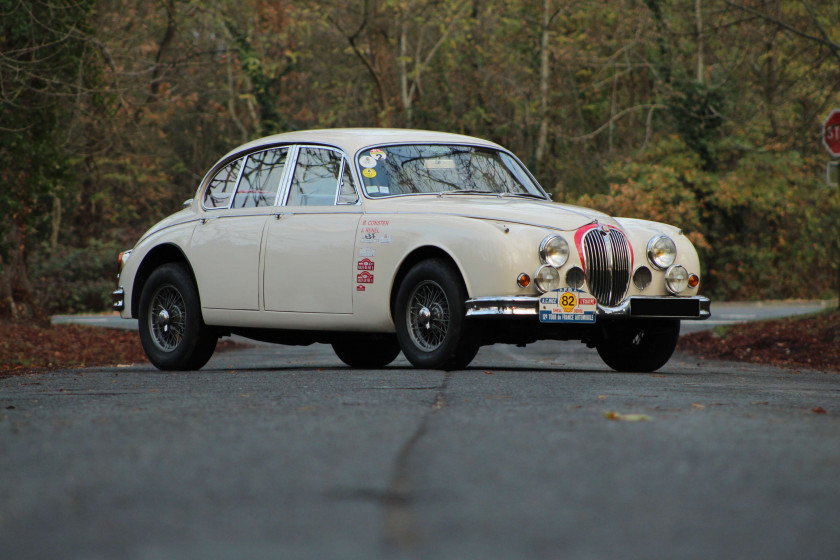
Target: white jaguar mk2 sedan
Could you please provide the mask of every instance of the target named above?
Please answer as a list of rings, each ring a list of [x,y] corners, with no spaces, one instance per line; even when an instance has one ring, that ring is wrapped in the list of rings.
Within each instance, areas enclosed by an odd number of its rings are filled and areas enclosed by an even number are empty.
[[[669,361],[677,343],[681,320],[703,320],[710,316],[710,300],[697,294],[701,276],[696,250],[677,227],[648,221],[612,217],[593,210],[553,202],[514,154],[491,142],[466,136],[424,131],[376,129],[336,129],[280,134],[245,144],[226,155],[211,168],[186,208],[153,226],[130,251],[121,254],[119,282],[113,304],[124,318],[138,318],[142,344],[152,364],[166,370],[197,370],[210,359],[219,337],[234,333],[256,340],[295,345],[330,343],[340,359],[350,366],[371,368],[389,365],[401,351],[416,368],[457,369],[467,366],[482,345],[497,343],[527,344],[542,339],[581,341],[594,348],[608,366],[621,371],[654,371]]]

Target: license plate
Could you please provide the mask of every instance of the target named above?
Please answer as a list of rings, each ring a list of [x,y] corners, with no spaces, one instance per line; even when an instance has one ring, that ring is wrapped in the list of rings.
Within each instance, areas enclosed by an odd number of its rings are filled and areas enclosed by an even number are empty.
[[[594,296],[582,290],[570,288],[560,288],[544,294],[539,298],[539,321],[545,323],[594,323],[596,319],[597,302]]]

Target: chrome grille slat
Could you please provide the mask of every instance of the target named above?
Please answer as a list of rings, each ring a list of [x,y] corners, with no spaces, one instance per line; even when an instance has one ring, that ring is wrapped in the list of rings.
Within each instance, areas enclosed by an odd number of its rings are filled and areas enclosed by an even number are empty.
[[[590,293],[594,295],[600,304],[612,307],[617,306],[624,298],[629,287],[631,263],[629,245],[623,233],[618,230],[612,229],[607,230],[606,236],[600,228],[591,230],[584,235],[583,240],[585,274]]]

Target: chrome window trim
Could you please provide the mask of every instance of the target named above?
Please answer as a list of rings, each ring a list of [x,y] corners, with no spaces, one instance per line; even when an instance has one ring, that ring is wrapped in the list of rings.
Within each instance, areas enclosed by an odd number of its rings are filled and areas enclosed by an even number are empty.
[[[338,198],[340,197],[341,175],[343,171],[345,162],[349,159],[346,153],[341,149],[337,147],[329,145],[313,144],[297,144],[293,146],[295,150],[294,155],[294,164],[290,169],[289,175],[284,177],[284,190],[282,199],[278,198],[278,202],[275,206],[292,207],[299,207],[299,205],[289,205],[288,201],[291,186],[301,150],[308,148],[329,150],[339,155],[342,159],[337,178],[336,187],[336,193],[332,207],[339,206],[348,206],[361,205],[361,198],[359,194],[359,190],[354,183],[353,189],[356,192],[357,200],[354,204],[338,204]],[[353,179],[355,183],[358,183],[358,179],[354,175]],[[327,208],[331,206],[325,205],[321,207]]]
[[[248,154],[243,155],[238,155],[226,161],[213,170],[212,174],[208,174],[208,180],[199,191],[202,209],[206,211],[227,210],[231,209],[232,203],[239,186],[240,181],[243,173],[248,156]],[[215,176],[222,170],[228,166],[241,160],[242,163],[238,172],[234,188],[229,198],[227,207],[206,207],[204,203],[207,189]]]
[[[416,145],[435,146],[433,145],[462,146],[494,150],[509,156],[516,162],[544,197],[544,201],[550,202],[552,198],[536,179],[529,169],[524,164],[513,152],[499,146],[488,146],[468,142],[446,141],[421,141],[415,142],[396,141],[384,143],[369,145],[357,151],[351,160],[357,178],[362,177],[359,159],[364,152],[377,148]],[[368,196],[363,180],[359,180],[359,189],[361,196],[368,200],[412,196],[435,196],[439,193],[412,193],[390,194],[382,196]]]
[[[297,163],[298,156],[300,149],[300,145],[289,145],[289,153],[287,161],[290,163],[284,171],[283,178],[276,197],[274,206],[277,207],[286,206],[287,197]]]
[[[339,181],[335,201],[335,206],[349,206],[360,205],[361,201],[360,195],[355,183],[356,183],[350,164],[350,160],[343,154],[341,166],[339,173]],[[349,176],[352,182],[351,186],[355,194],[356,200],[353,202],[341,202],[342,190],[344,179],[344,175],[345,171],[349,172]]]
[[[248,153],[240,158],[243,159],[243,163],[232,199],[228,209],[232,209],[232,204],[241,185],[241,179],[249,159],[254,155],[274,150],[282,150],[288,148],[291,152],[291,146],[285,145],[279,145],[256,150]],[[288,171],[288,166],[289,156],[287,153],[286,162],[284,165],[283,173],[279,182],[277,191],[279,192]],[[277,192],[273,204],[266,206],[266,208],[276,206],[277,198]]]

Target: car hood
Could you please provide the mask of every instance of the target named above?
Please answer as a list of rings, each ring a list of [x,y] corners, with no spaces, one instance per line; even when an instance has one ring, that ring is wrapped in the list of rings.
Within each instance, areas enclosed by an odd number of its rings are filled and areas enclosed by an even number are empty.
[[[463,195],[427,196],[413,196],[408,196],[366,201],[366,211],[371,213],[422,214],[448,215],[529,225],[567,231],[576,230],[585,225],[595,222],[621,228],[620,224],[607,214],[588,208],[553,202],[506,197]]]

